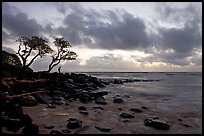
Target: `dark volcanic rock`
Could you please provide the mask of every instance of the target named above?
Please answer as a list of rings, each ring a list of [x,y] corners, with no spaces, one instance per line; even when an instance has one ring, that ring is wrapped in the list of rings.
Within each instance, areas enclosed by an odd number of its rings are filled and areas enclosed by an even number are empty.
[[[98,109],[103,110],[104,108],[98,106],[94,106],[96,107],[93,107],[93,109]]]
[[[48,126],[44,126],[44,128],[49,129],[53,129],[55,127],[52,125],[46,125]]]
[[[112,130],[109,128],[104,128],[96,126],[95,127],[95,128],[103,132],[108,132]]]
[[[41,104],[47,104],[49,100],[48,101],[48,96],[45,95],[35,94],[33,95],[37,102]]]
[[[83,111],[87,110],[85,106],[80,106],[79,105],[78,110],[85,110]]]
[[[181,123],[183,126],[188,127],[192,127],[192,126],[185,123]]]
[[[17,132],[22,126],[23,128],[23,124],[21,120],[19,119],[14,119],[3,117],[2,116],[1,123],[2,127],[6,127],[8,131],[10,131]]]
[[[58,135],[63,134],[63,133],[58,130],[52,130],[51,129],[50,134],[60,134]]]
[[[124,112],[120,114],[120,117],[125,118],[134,118],[134,116],[130,114]]]
[[[144,120],[144,124],[147,126],[153,127],[157,129],[168,130],[170,128],[171,124],[161,120],[148,118]]]
[[[52,104],[47,104],[47,108],[56,108],[56,106]]]
[[[65,129],[66,130],[60,130],[64,133],[62,134],[65,134],[71,133],[71,130]]]
[[[33,123],[32,122],[32,121],[31,117],[27,114],[23,114],[22,119],[22,123],[26,125]]]
[[[22,133],[28,135],[37,135],[39,131],[39,127],[37,125],[33,124],[29,124],[27,125],[22,129]]]
[[[125,101],[120,97],[116,97],[115,99],[114,97],[113,103],[123,103]]]
[[[84,115],[88,115],[88,112],[86,111],[80,111],[79,113],[83,114]]]
[[[9,102],[5,104],[5,110],[4,108],[5,114],[4,112],[5,116],[8,116],[10,118],[17,119],[21,118],[23,114],[23,110],[22,110],[21,106],[18,105],[13,103],[14,102]]]
[[[68,119],[67,128],[72,129],[78,128],[82,126],[82,121],[79,120],[74,118],[70,118]]]
[[[113,82],[113,84],[123,84],[123,81],[118,79],[114,79]]]
[[[96,104],[106,105],[108,103],[106,102],[104,97],[98,97],[95,101]]]
[[[149,109],[145,106],[140,107],[143,109]]]
[[[131,110],[129,111],[138,112],[142,112],[142,110],[137,108],[132,108],[128,110]]]
[[[34,106],[38,105],[38,103],[35,99],[34,97],[29,95],[30,96],[22,96],[13,98],[13,101],[18,104],[22,106]]]

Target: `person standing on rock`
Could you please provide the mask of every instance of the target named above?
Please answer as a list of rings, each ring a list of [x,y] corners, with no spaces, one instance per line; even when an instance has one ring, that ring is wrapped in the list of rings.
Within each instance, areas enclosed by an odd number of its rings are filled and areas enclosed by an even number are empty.
[[[61,67],[58,68],[58,73],[62,73],[60,72],[61,68]]]

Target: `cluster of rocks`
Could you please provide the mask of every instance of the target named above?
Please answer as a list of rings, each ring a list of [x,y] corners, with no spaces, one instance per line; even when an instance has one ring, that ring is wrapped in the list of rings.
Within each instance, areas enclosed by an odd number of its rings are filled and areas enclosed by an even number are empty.
[[[13,85],[9,86],[10,90],[19,90],[15,92],[19,92],[21,90],[28,90],[34,93],[32,93],[19,95],[10,97],[8,93],[2,97],[2,127],[6,127],[8,131],[16,132],[23,127],[22,132],[24,134],[38,134],[39,130],[38,126],[33,122],[29,115],[23,113],[21,106],[35,106],[39,104],[47,104],[47,108],[56,108],[56,106],[61,104],[70,105],[66,101],[78,100],[83,103],[86,103],[94,101],[95,103],[100,105],[104,105],[108,104],[104,96],[109,94],[107,91],[98,92],[97,89],[104,86],[111,84],[121,84],[129,82],[136,82],[143,81],[141,82],[156,81],[154,80],[139,80],[135,79],[133,80],[127,79],[123,80],[117,79],[106,81],[99,80],[95,77],[89,76],[85,74],[65,73],[67,74],[58,73],[54,73],[36,72],[38,73],[33,73],[32,82],[24,82],[17,80],[15,80]],[[82,121],[75,118],[69,118],[67,121],[66,130],[54,130],[54,126],[45,126],[46,129],[52,129],[49,134],[66,134],[71,133],[71,129],[77,129],[76,134],[90,126],[84,126]],[[144,125],[160,129],[168,129],[172,125],[167,122],[155,119],[148,118],[144,120]],[[144,110],[149,108],[143,106],[140,108],[130,108],[128,112],[122,111],[122,107],[117,109],[121,111],[120,116],[123,120],[123,122],[127,122],[131,119],[136,118],[133,114],[129,112],[140,113]],[[124,103],[125,101],[120,95],[116,95],[113,99],[113,103],[120,104]],[[88,116],[89,114],[86,107],[80,106],[78,109],[79,113]],[[95,128],[101,131],[106,132],[111,131],[111,128],[106,128],[95,126]],[[92,109],[97,109],[104,110],[104,108],[96,106]],[[127,95],[123,97],[131,97]],[[35,92],[40,90],[42,92]]]
[[[23,134],[34,135],[38,134],[39,130],[39,127],[34,123],[33,122],[31,118],[28,114],[24,114],[23,110],[22,109],[20,105],[13,103],[15,102],[8,101],[4,101],[2,109],[2,127],[6,127],[8,131],[11,131],[15,133],[15,132],[19,131],[20,128],[22,128],[22,132]]]

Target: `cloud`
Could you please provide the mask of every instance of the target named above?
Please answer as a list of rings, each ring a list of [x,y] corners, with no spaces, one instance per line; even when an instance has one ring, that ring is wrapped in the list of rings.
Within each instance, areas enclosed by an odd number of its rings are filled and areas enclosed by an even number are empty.
[[[13,49],[8,47],[2,46],[2,50],[6,51],[13,54],[17,54],[16,53]]]
[[[5,35],[7,34],[3,31],[2,32],[3,35],[2,40],[10,39],[14,37],[20,37],[24,36],[26,37],[30,37],[34,35],[42,36],[44,29],[40,24],[39,25],[35,19],[33,19],[29,18],[27,14],[22,12],[18,9],[13,6],[11,6],[7,3],[4,3],[3,5],[2,20],[2,28],[7,30],[8,32],[9,30],[9,34]],[[14,38],[13,40],[15,40]]]
[[[60,27],[56,29],[57,34],[60,34],[67,39],[72,43],[76,45],[80,45],[82,44],[87,46],[91,48],[114,49],[123,49],[127,50],[139,48],[146,48],[150,43],[148,36],[146,32],[146,26],[141,18],[135,17],[131,14],[124,10],[115,10],[117,11],[109,10],[105,10],[101,12],[97,11],[93,9],[87,9],[83,8],[80,4],[68,5],[68,9],[71,8],[71,13],[67,14],[63,22],[65,26],[64,27]],[[61,8],[63,8],[63,15],[65,12],[65,6],[59,6],[58,4],[57,8],[61,13]]]

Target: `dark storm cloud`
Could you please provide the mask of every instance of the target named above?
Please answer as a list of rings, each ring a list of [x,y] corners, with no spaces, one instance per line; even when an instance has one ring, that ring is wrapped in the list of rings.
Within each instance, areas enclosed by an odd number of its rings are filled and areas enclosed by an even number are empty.
[[[199,57],[195,57],[195,54],[192,53],[194,49],[199,48],[201,48],[200,47],[202,43],[202,31],[201,33],[202,25],[202,20],[201,8],[199,5],[195,5],[189,4],[189,5],[182,8],[178,8],[171,6],[167,4],[162,5],[164,6],[160,5],[157,6],[157,10],[160,16],[159,20],[163,21],[165,23],[176,24],[177,26],[182,25],[182,27],[172,27],[174,28],[162,27],[158,26],[157,28],[158,34],[152,34],[151,38],[153,42],[152,43],[156,49],[156,51],[151,47],[145,49],[145,52],[152,54],[153,56],[147,58],[146,57],[144,61],[148,61],[153,62],[159,61],[183,66],[189,64],[187,57],[193,57],[192,61],[197,62],[201,61]],[[170,52],[166,51],[168,50],[173,50]],[[199,64],[201,63],[196,63]]]
[[[201,45],[202,39],[201,29],[202,21],[202,14],[200,10],[202,8],[198,6],[200,5],[195,5],[189,4],[189,5],[183,8],[179,8],[168,6],[170,5],[159,6],[158,10],[161,17],[161,20],[168,22],[168,23],[183,24],[183,27],[179,28],[166,28],[162,27],[158,28],[158,30],[160,37],[162,46],[164,46],[167,48],[173,49],[176,52],[181,53],[185,53],[187,54],[192,51],[192,49],[197,47]]]
[[[10,34],[12,34],[16,36],[24,36],[29,37],[35,35],[40,35],[40,33],[43,29],[42,26],[37,23],[36,20],[32,19],[29,19],[27,15],[28,14],[20,13],[15,14],[17,15],[7,14],[3,14],[2,17],[2,21],[3,19],[2,23],[3,27],[13,32]]]
[[[12,37],[11,36],[19,37],[23,36],[28,37],[35,35],[42,36],[42,32],[44,31],[43,27],[39,24],[37,22],[35,19],[30,19],[27,14],[20,12],[18,9],[14,10],[12,9],[14,8],[7,3],[6,3],[4,4],[3,5],[2,22],[2,27],[10,32],[10,34],[9,35],[4,32],[1,33],[4,35],[4,36],[2,40],[5,40],[9,38],[14,38]],[[14,40],[16,39],[12,39]]]
[[[116,49],[134,49],[139,47],[143,48],[147,47],[150,43],[146,32],[146,27],[142,19],[135,17],[124,10],[120,12],[114,11],[106,10],[99,12],[93,9],[84,9],[80,4],[68,7],[71,8],[72,12],[66,15],[66,17],[63,22],[66,27],[59,27],[56,31],[64,37],[74,44],[84,44],[89,47],[93,48]],[[57,8],[60,12],[59,8]],[[63,9],[63,13],[65,12]]]

